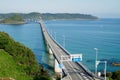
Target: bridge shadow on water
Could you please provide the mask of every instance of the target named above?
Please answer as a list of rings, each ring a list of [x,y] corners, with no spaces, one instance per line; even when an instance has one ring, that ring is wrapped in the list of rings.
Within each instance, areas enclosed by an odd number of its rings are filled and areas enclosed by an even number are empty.
[[[54,70],[54,67],[51,66],[46,63],[40,63],[38,64],[42,65],[47,69]]]
[[[48,70],[51,75],[55,74],[54,73],[54,59],[53,55],[51,55],[47,52],[46,48],[45,51],[43,55],[42,54],[42,58],[40,62],[39,63],[39,64],[44,66],[44,68]]]
[[[48,70],[52,76],[54,73],[54,67],[51,66],[46,63],[39,63],[39,64],[44,66],[44,68]]]

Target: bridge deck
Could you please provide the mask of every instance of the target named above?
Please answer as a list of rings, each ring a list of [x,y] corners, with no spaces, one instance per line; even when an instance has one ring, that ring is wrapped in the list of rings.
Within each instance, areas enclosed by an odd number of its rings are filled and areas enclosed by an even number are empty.
[[[61,63],[64,65],[65,69],[62,70],[67,73],[67,75],[69,78],[69,80],[95,80],[94,76],[85,69],[81,64],[82,63],[77,63],[70,61],[65,61]],[[51,48],[53,52],[55,57],[60,64],[60,60],[61,56],[68,56],[69,57],[70,56],[68,52],[59,45],[50,35],[47,31],[47,30],[43,22],[41,21],[39,22],[43,32],[43,34],[47,43],[48,43],[50,48]],[[101,79],[96,79],[99,80]]]

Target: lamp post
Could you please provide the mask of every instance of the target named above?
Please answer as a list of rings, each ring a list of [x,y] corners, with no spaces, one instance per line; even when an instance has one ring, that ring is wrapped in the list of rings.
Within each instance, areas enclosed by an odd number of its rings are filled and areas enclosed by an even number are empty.
[[[65,36],[63,34],[63,45],[65,49]]]
[[[98,48],[94,48],[95,51],[96,49],[96,55],[95,66],[95,74],[97,74],[97,58],[98,52]]]
[[[104,72],[105,76],[105,80],[106,80],[106,73],[107,65],[107,61],[105,61],[105,74]]]

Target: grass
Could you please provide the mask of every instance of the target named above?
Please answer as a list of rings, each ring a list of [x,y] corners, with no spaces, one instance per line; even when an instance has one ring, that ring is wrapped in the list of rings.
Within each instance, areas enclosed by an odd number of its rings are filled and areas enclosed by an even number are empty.
[[[12,78],[16,80],[33,80],[33,78],[31,77],[26,75],[24,71],[22,71],[22,70],[14,60],[12,56],[11,56],[6,52],[4,50],[0,49],[0,78]]]

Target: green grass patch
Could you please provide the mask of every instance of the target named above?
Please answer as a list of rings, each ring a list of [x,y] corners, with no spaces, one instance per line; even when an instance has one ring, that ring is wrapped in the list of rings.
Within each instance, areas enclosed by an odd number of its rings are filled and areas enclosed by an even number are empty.
[[[4,50],[0,49],[0,78],[9,78],[10,77],[15,79],[16,80],[33,80],[33,78],[27,75],[26,74],[18,65],[14,60],[13,57],[6,52]]]

